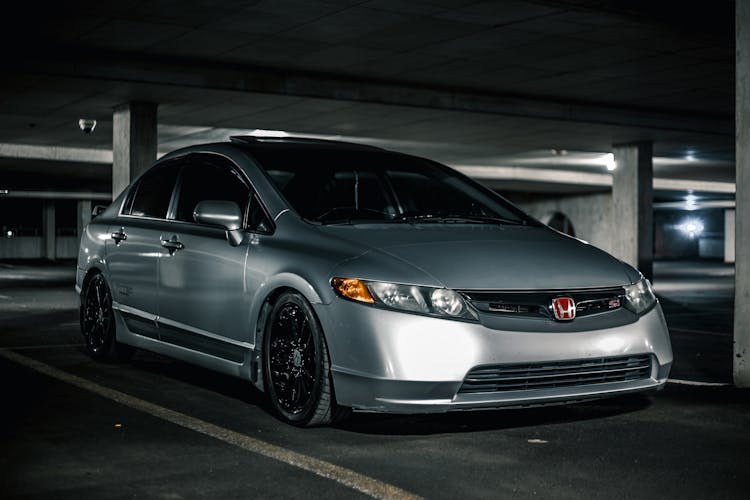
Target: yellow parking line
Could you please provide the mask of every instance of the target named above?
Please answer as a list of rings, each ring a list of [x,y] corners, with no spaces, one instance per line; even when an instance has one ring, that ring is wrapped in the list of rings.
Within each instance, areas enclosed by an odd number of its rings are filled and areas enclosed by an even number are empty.
[[[266,442],[207,422],[103,386],[7,349],[0,349],[0,356],[48,376],[161,419],[230,444],[245,450],[256,453],[331,480],[374,498],[392,499],[416,499],[420,497],[394,486],[343,467]]]

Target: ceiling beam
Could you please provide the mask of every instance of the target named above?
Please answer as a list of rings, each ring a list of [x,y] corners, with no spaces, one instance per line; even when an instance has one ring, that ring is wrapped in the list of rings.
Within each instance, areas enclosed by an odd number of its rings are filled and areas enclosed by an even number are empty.
[[[277,94],[489,114],[559,121],[589,123],[657,130],[664,130],[720,136],[733,136],[732,117],[715,114],[632,108],[600,103],[547,99],[533,96],[485,92],[481,90],[422,85],[413,83],[350,77],[258,67],[159,57],[146,57],[134,58],[131,54],[117,53],[81,53],[72,49],[49,57],[40,56],[14,62],[15,69],[28,74],[138,84],[145,84],[231,91]]]
[[[55,146],[45,145],[32,145],[8,143],[0,143],[0,158],[30,159],[68,162],[89,163],[112,164],[113,158],[112,150]]]
[[[0,189],[0,198],[14,198],[37,199],[64,199],[87,200],[92,200],[111,201],[112,197],[111,193],[101,192],[77,191],[40,191],[20,190]]]
[[[480,166],[460,165],[452,165],[452,167],[468,176],[480,181],[518,181],[534,183],[540,183],[610,188],[612,184],[612,174],[596,173],[565,170],[528,167]],[[736,190],[735,183],[727,182],[681,179],[653,178],[653,188],[658,190],[673,191],[695,191],[715,193],[735,194]]]

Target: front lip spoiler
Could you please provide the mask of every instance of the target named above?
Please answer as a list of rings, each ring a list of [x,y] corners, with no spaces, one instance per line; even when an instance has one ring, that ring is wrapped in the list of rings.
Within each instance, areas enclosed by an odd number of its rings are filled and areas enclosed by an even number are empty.
[[[443,413],[457,411],[479,411],[484,410],[529,408],[577,403],[620,396],[628,394],[658,391],[664,388],[668,378],[660,379],[649,378],[635,382],[595,384],[577,387],[490,393],[457,395],[452,399],[405,399],[375,398],[376,405],[369,407],[355,406],[354,411],[400,413]]]

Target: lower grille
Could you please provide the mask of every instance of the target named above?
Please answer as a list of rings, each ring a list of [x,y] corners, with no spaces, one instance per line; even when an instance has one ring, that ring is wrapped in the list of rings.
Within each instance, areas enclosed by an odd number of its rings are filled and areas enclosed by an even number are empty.
[[[466,376],[459,392],[463,394],[541,389],[578,386],[611,382],[621,382],[639,380],[649,378],[651,373],[651,355],[641,355],[588,359],[584,360],[502,365],[487,365],[473,368]]]

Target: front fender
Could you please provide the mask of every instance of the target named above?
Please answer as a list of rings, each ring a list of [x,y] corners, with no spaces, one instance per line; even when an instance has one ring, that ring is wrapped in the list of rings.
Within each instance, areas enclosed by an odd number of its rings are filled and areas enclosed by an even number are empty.
[[[270,311],[267,299],[280,289],[291,289],[301,294],[312,304],[320,304],[324,303],[321,297],[322,293],[312,285],[311,281],[296,273],[284,272],[271,277],[259,287],[250,303],[252,304],[249,319],[254,335],[252,342],[254,346],[252,358],[248,367],[250,380],[260,391],[264,390],[262,368],[262,356],[263,328],[267,315]],[[327,303],[332,299],[328,297]]]

